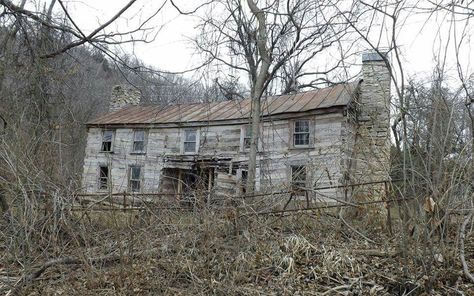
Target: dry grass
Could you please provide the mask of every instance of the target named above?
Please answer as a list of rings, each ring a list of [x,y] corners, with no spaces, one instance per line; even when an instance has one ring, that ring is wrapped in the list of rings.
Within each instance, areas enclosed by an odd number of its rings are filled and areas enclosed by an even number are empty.
[[[71,256],[82,259],[84,263],[54,266],[45,271],[40,277],[20,290],[21,294],[36,295],[207,295],[291,295],[295,294],[316,295],[399,295],[412,291],[411,296],[423,293],[426,279],[422,277],[422,267],[416,261],[421,251],[414,249],[408,265],[409,278],[404,278],[399,256],[383,255],[383,251],[396,250],[399,245],[397,239],[387,237],[382,231],[364,231],[376,244],[369,243],[343,226],[337,219],[324,215],[298,215],[287,217],[250,217],[236,221],[224,212],[203,210],[199,212],[163,211],[158,213],[146,212],[116,212],[76,214],[70,216],[69,228],[64,228],[57,243],[65,246],[58,251],[54,249],[37,249],[25,258],[18,258],[19,252],[3,255],[0,276],[18,277],[31,271],[33,267],[53,258]],[[474,287],[464,281],[454,252],[451,257],[445,255],[444,262],[435,262],[434,290],[442,295],[463,291],[468,294]],[[100,263],[90,262],[86,258],[103,256],[109,254],[115,254],[114,260]],[[2,291],[7,291],[14,284],[3,281]],[[468,258],[474,260],[473,253],[467,250]],[[11,251],[6,244],[1,244],[4,251]],[[28,266],[22,267],[19,262],[28,262]]]

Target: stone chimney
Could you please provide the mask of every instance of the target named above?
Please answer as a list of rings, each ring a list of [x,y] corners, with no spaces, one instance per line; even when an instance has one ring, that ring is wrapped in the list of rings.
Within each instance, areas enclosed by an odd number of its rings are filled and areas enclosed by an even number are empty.
[[[386,140],[386,136],[389,131],[390,103],[390,83],[391,79],[389,70],[386,65],[383,57],[374,52],[367,52],[362,55],[362,70],[363,80],[360,86],[360,91],[358,100],[359,114],[359,120],[368,130],[372,130],[372,136],[380,135],[373,139],[377,142]]]
[[[139,105],[140,101],[141,95],[139,91],[131,87],[126,87],[121,85],[117,85],[113,87],[110,101],[109,110],[110,112],[114,112],[127,106],[134,105],[134,106]]]
[[[389,70],[385,64],[384,57],[374,52],[367,52],[362,55],[362,69],[363,79],[360,85],[359,95],[357,99],[357,120],[355,128],[355,132],[353,158],[353,166],[350,173],[351,183],[361,183],[382,182],[389,179],[390,165],[390,84],[391,78]],[[385,188],[383,183],[377,183],[377,184],[355,187],[354,198],[358,197],[365,200],[372,200],[383,199],[385,192]]]

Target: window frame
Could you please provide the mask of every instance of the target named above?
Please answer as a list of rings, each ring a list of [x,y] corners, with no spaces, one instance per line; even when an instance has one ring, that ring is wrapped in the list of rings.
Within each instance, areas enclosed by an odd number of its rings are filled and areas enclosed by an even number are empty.
[[[131,154],[146,154],[147,146],[147,138],[148,140],[147,130],[143,129],[134,129],[133,132],[132,146],[132,150]],[[137,142],[141,142],[143,143],[142,150],[135,150],[135,143],[139,143]],[[136,136],[138,132],[143,132],[143,140],[140,141],[136,139]]]
[[[143,166],[139,165],[130,165],[128,168],[128,191],[134,193],[139,193],[142,191],[143,175]],[[139,174],[138,179],[133,178],[133,169],[139,169]],[[138,190],[133,190],[132,182],[138,182]]]
[[[291,146],[294,148],[306,148],[311,147],[311,138],[312,130],[311,126],[312,120],[308,118],[299,118],[301,119],[296,119],[292,121],[291,129]],[[299,135],[306,135],[307,133],[307,144],[296,144],[296,136]],[[307,122],[307,131],[302,132],[300,131],[296,131],[297,123],[298,122]]]
[[[101,137],[100,152],[103,153],[113,153],[114,151],[115,129],[103,129],[102,132]],[[107,132],[111,132],[111,137],[110,141],[105,141],[104,142],[105,135]],[[110,142],[110,150],[104,150],[104,143],[108,143]]]
[[[181,148],[182,154],[197,154],[199,150],[200,140],[200,130],[197,128],[187,128],[183,130],[181,144]],[[186,143],[193,143],[193,141],[187,141],[186,138],[187,132],[192,132],[192,130],[195,134],[195,139],[194,143],[195,147],[194,146],[194,151],[186,151]]]
[[[110,183],[111,173],[111,169],[109,165],[103,164],[99,164],[98,169],[98,191],[107,191],[111,188]],[[102,168],[106,168],[107,172],[107,176],[105,177],[102,176]],[[102,179],[105,179],[105,188],[102,187],[103,182]]]

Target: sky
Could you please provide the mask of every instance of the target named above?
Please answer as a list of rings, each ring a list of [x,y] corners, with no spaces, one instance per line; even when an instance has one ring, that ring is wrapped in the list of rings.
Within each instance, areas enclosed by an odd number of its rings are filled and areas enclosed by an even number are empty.
[[[194,51],[190,42],[190,38],[194,36],[195,19],[193,17],[180,15],[168,2],[161,10],[149,23],[146,28],[154,28],[146,38],[152,42],[148,43],[138,42],[132,46],[123,46],[126,52],[133,53],[148,64],[160,69],[171,71],[182,71],[191,68],[193,64],[193,57]],[[84,0],[82,1],[67,1],[68,8],[73,18],[78,24],[82,28],[86,31],[90,31],[109,19],[119,11],[129,0],[103,0],[97,1]],[[132,28],[136,28],[138,23],[142,22],[149,17],[161,7],[163,1],[159,0],[147,1],[139,0],[128,10],[124,13],[122,17],[110,27],[109,31],[124,31]],[[143,37],[135,34],[136,38]]]
[[[147,37],[152,42],[146,43],[139,42],[132,45],[127,45],[122,48],[126,52],[133,53],[147,64],[159,69],[175,72],[183,71],[197,65],[196,52],[193,48],[190,39],[197,34],[196,26],[198,22],[197,17],[181,15],[167,2],[157,15],[145,26],[150,29],[150,33]],[[451,75],[455,75],[454,44],[453,26],[449,26],[449,20],[444,13],[441,14],[421,14],[405,19],[401,17],[402,25],[397,28],[397,37],[402,55],[403,66],[406,72],[406,77],[428,77],[432,74],[436,58],[446,53],[446,67]],[[82,30],[89,32],[109,19],[126,4],[129,0],[65,0],[69,13]],[[109,27],[108,31],[122,31],[135,28],[160,8],[165,0],[139,0],[113,24]],[[471,42],[472,26],[469,26],[465,45],[461,50],[461,60],[466,72],[472,72],[472,64],[473,52],[470,47]],[[197,1],[181,0],[174,0],[183,10],[191,10]],[[459,23],[457,30],[463,29]],[[138,39],[142,36],[133,35]],[[364,48],[362,40],[360,47]],[[445,47],[447,41],[451,42]]]

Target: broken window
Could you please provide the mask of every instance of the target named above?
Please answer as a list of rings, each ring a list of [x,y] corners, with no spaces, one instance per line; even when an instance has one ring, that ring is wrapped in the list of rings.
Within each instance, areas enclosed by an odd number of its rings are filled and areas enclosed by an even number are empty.
[[[99,167],[99,190],[108,190],[109,186],[109,167],[104,165]]]
[[[112,152],[112,147],[114,132],[113,130],[104,130],[102,134],[102,140],[101,151],[104,152]]]
[[[184,152],[187,153],[194,153],[196,152],[197,142],[197,130],[195,129],[187,129],[189,130],[185,130],[184,137]]]
[[[293,139],[293,143],[294,147],[308,146],[309,145],[310,133],[309,124],[309,120],[297,120],[294,122]]]
[[[134,130],[133,141],[133,152],[136,153],[144,153],[145,151],[145,136],[146,138],[145,131],[143,130]]]
[[[132,192],[140,192],[141,188],[141,167],[139,166],[131,166],[129,170],[129,190]]]
[[[306,186],[307,177],[306,166],[300,165],[296,165],[298,166],[291,166],[291,183],[292,191],[297,192],[301,192]]]

